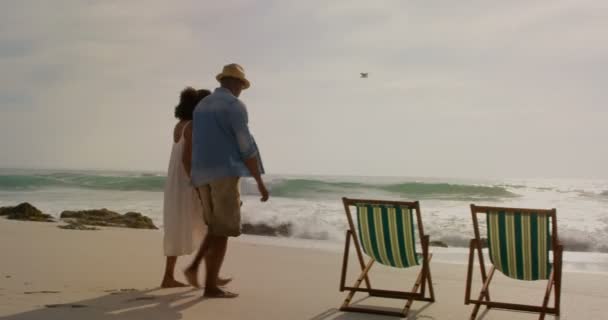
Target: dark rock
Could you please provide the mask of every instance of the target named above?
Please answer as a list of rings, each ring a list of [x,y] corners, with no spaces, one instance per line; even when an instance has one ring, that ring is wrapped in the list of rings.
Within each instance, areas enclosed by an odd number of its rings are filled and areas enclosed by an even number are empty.
[[[60,216],[61,219],[71,218],[80,219],[95,220],[106,221],[112,219],[118,218],[121,216],[119,213],[103,208],[104,209],[91,210],[69,211],[63,211]]]
[[[595,251],[603,253],[608,253],[608,246],[604,245],[601,245],[597,247]]]
[[[448,248],[448,245],[445,243],[441,241],[434,240],[429,242],[429,246],[435,247],[439,247]]]
[[[26,202],[13,207],[0,207],[0,216],[6,216],[7,219],[29,221],[54,222],[54,220],[51,215],[45,214],[38,209],[32,205]]]
[[[66,225],[62,225],[58,226],[58,228],[72,230],[101,230],[98,228],[94,227],[90,227],[80,223],[72,221],[71,221]]]
[[[242,233],[247,234],[257,235],[272,236],[289,236],[291,233],[292,224],[288,223],[283,223],[276,226],[272,226],[262,223],[258,224],[244,223],[242,226]]]
[[[308,231],[301,232],[294,234],[289,233],[294,237],[303,239],[318,240],[326,240],[330,239],[330,237],[329,232],[325,231],[318,231],[306,230]]]
[[[128,228],[147,229],[158,229],[154,224],[152,220],[148,217],[136,212],[128,212],[123,216],[123,220],[125,224]]]
[[[575,238],[566,236],[562,237],[559,237],[562,239],[560,239],[564,247],[564,250],[569,251],[580,251],[584,252],[588,251],[597,251],[601,252],[602,247],[595,250],[594,250],[592,245],[591,242],[586,241],[582,239]]]
[[[84,225],[133,228],[142,229],[158,229],[153,223],[150,218],[136,212],[129,212],[124,215],[118,213],[104,208],[105,209],[93,210],[71,211],[65,211],[61,213],[60,217],[66,221]]]

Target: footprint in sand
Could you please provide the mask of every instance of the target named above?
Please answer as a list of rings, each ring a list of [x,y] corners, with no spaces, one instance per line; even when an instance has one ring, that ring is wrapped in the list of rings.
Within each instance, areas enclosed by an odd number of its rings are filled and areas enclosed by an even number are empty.
[[[27,291],[23,293],[25,294],[51,294],[60,293],[60,291],[51,291],[46,290],[42,291]]]
[[[139,291],[137,289],[129,288],[127,289],[121,289],[115,290],[117,289],[105,290],[104,292],[110,293],[112,295],[122,294],[131,292],[135,292]]]
[[[50,305],[45,305],[46,308],[83,308],[87,307],[86,305],[76,304],[48,304]]]
[[[139,297],[132,299],[131,299],[126,302],[142,301],[146,301],[155,300],[156,298],[157,297],[147,296],[145,297]]]

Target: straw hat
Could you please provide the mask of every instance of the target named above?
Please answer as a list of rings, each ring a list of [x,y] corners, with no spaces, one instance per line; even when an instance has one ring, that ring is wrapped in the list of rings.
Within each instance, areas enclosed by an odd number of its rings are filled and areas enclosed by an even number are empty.
[[[245,75],[244,70],[239,64],[233,63],[224,66],[222,72],[216,76],[216,78],[219,82],[222,78],[226,77],[230,77],[238,79],[244,82],[244,85],[243,89],[246,89],[250,87],[250,82],[246,79]]]

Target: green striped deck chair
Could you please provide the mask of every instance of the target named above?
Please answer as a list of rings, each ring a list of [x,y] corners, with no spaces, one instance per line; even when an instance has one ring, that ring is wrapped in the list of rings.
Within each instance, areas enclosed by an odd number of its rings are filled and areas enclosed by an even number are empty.
[[[563,247],[560,243],[557,236],[556,210],[512,208],[484,207],[471,205],[475,238],[471,240],[469,251],[469,260],[465,304],[475,303],[471,319],[475,319],[480,306],[494,307],[515,310],[539,312],[540,319],[544,319],[546,313],[559,315],[560,311],[561,281],[561,272]],[[531,281],[540,280],[548,280],[545,295],[541,306],[524,305],[520,304],[496,302],[490,300],[489,284],[496,269],[508,277],[519,280]],[[478,299],[473,301],[470,297],[472,273],[474,258],[474,251],[477,251],[482,278],[484,283]],[[488,254],[492,265],[488,275],[486,273],[482,248],[482,242],[479,229],[478,214],[485,214]],[[555,307],[548,307],[551,291],[555,292]]]
[[[408,207],[380,205],[374,205],[363,203],[356,204],[359,238],[363,251],[369,256],[378,262],[391,267],[402,268],[419,265],[420,261],[419,256],[416,251],[415,242],[415,226],[413,214],[413,210]]]
[[[405,202],[353,199],[343,198],[349,228],[346,232],[345,250],[344,254],[340,290],[349,292],[341,308],[342,311],[353,311],[406,317],[409,310],[414,300],[433,302],[434,298],[429,262],[432,256],[429,252],[429,236],[424,234],[421,218],[419,202]],[[404,269],[411,267],[421,266],[417,279],[411,291],[403,291],[372,289],[368,273],[375,262],[391,267]],[[350,304],[355,292],[364,292],[372,296],[407,300],[405,307],[398,311],[393,311],[352,306]],[[345,285],[351,241],[354,246],[361,269],[361,273],[352,287]],[[416,239],[419,239],[422,254],[417,252]],[[356,208],[356,220],[352,218],[351,207]],[[368,262],[365,262],[364,254],[368,256]],[[360,287],[364,283],[366,287]],[[427,285],[429,294],[427,295]]]

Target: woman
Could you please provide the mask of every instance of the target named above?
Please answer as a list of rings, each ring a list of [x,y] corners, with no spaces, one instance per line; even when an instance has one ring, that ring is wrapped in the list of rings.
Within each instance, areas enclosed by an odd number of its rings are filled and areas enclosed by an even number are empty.
[[[191,185],[190,176],[192,141],[192,132],[191,123],[194,109],[200,100],[211,93],[207,90],[196,90],[192,87],[188,87],[180,93],[180,102],[175,108],[175,117],[179,120],[173,131],[173,142],[164,194],[164,209],[163,214],[164,224],[164,251],[166,258],[166,265],[164,277],[161,284],[162,288],[182,287],[187,285],[174,279],[175,264],[178,256],[191,254],[202,240],[206,232],[206,227],[203,220],[202,205],[195,188]]]

